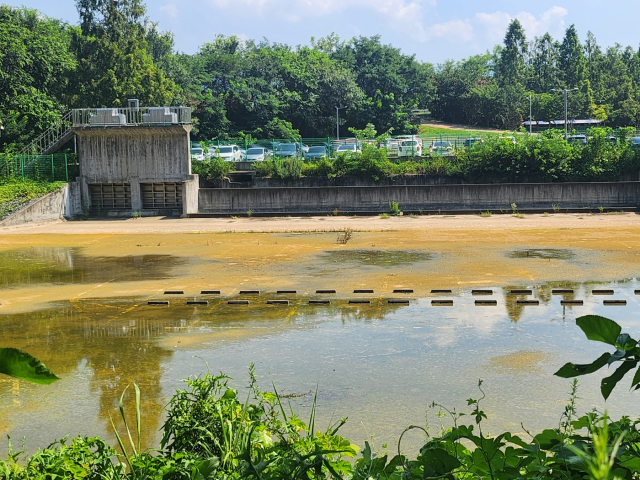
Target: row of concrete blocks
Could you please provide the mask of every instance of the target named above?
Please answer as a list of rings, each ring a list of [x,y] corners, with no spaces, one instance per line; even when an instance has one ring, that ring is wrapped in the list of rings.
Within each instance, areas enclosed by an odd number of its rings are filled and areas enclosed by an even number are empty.
[[[431,300],[432,306],[454,306],[454,300],[444,299],[442,300]],[[627,304],[627,300],[604,300],[602,305],[611,306],[623,306]],[[474,302],[476,306],[497,306],[497,300],[477,300]],[[575,306],[584,305],[584,300],[561,300],[561,305]],[[290,305],[290,300],[267,300],[266,305]],[[517,300],[515,304],[522,305],[540,305],[539,300]],[[371,299],[350,299],[347,304],[371,304]],[[250,300],[229,300],[226,304],[233,305],[250,305]],[[327,305],[331,304],[331,300],[309,300],[308,305]],[[393,304],[410,304],[410,300],[406,299],[389,299],[386,303]],[[208,305],[210,301],[204,300],[195,300],[191,301],[187,301],[185,305]],[[153,300],[148,302],[148,305],[168,305],[171,303],[166,300]]]
[[[614,289],[592,289],[592,295],[614,295]],[[488,289],[475,289],[470,292],[474,295],[492,295],[494,290]],[[574,289],[553,289],[551,294],[558,295],[574,294]],[[529,295],[533,294],[532,289],[511,289],[510,294],[522,294]],[[434,289],[430,290],[430,294],[452,294],[452,289]],[[240,290],[239,295],[260,295],[260,290]],[[353,294],[371,294],[375,293],[373,289],[354,289]],[[393,294],[410,294],[414,293],[414,289],[394,289]],[[221,290],[202,290],[201,295],[221,295]],[[334,289],[320,289],[315,292],[317,294],[335,294],[338,292]],[[163,292],[166,295],[184,295],[184,290],[168,290]],[[275,294],[297,294],[297,290],[277,290]],[[640,295],[640,289],[633,292],[637,295]]]

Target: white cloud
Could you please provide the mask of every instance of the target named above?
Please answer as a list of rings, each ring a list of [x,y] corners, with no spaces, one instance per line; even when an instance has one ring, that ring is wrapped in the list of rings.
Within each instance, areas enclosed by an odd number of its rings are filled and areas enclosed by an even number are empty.
[[[446,22],[429,26],[427,30],[427,38],[442,38],[459,41],[472,41],[474,34],[474,29],[469,20],[453,20]]]
[[[554,37],[562,37],[565,27],[564,17],[568,16],[568,10],[560,6],[554,6],[537,17],[529,12],[524,11],[512,16],[508,13],[499,11],[492,13],[486,13],[482,12],[475,15],[476,21],[484,32],[486,39],[491,42],[499,42],[503,40],[505,33],[510,22],[516,18],[521,22],[528,38],[531,39],[536,36],[540,36],[547,32],[551,33]]]
[[[159,6],[159,10],[163,12],[167,15],[172,18],[177,18],[179,14],[178,6],[174,3],[169,3],[160,7]]]

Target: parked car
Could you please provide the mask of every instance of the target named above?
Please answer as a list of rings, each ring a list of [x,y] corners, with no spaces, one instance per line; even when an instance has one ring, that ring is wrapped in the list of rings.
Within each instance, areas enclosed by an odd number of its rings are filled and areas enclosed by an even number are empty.
[[[468,148],[473,146],[474,144],[483,142],[482,138],[478,137],[472,137],[465,139],[463,143],[463,146]]]
[[[203,148],[199,147],[192,147],[191,150],[191,156],[192,160],[202,161],[205,159],[204,152]]]
[[[338,147],[336,151],[336,155],[338,155],[348,153],[361,153],[361,149],[360,146],[354,143],[350,143],[348,144],[343,144]]]
[[[271,151],[263,147],[251,147],[247,149],[246,156],[246,161],[263,161],[268,158],[272,156]]]
[[[454,155],[453,154],[453,147],[451,141],[434,141],[430,149],[431,155],[450,156]]]
[[[587,143],[587,139],[586,135],[571,135],[567,136],[567,142],[574,145],[586,145]]]
[[[618,140],[616,136],[612,135],[610,136],[605,137],[605,140],[610,143],[614,145],[616,145],[618,144]]]
[[[405,140],[400,143],[398,150],[398,157],[407,157],[422,156],[422,145],[418,141],[414,140]]]
[[[328,156],[327,146],[311,146],[304,156],[306,160],[315,160],[329,157]]]
[[[211,147],[211,150],[213,150],[212,157],[220,158],[226,161],[235,162],[242,161],[242,153],[240,148],[236,145],[224,145],[217,147]]]
[[[301,156],[300,149],[300,145],[297,143],[281,143],[277,145],[275,152],[275,156],[283,158],[298,158]]]
[[[636,149],[640,149],[640,137],[633,137],[629,139],[629,141],[630,147],[635,150]]]

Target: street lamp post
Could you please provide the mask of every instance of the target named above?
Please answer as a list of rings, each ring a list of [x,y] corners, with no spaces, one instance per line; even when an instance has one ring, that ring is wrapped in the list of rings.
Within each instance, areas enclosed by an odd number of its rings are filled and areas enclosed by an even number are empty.
[[[530,93],[529,98],[530,107],[529,124],[529,130],[530,136],[532,133],[532,96]]]
[[[339,139],[339,110],[346,108],[347,107],[339,107],[335,106],[336,110],[336,135],[338,141]]]
[[[553,89],[551,90],[555,92],[562,91],[564,94],[565,118],[565,140],[568,136],[568,93],[574,91],[578,90],[578,88],[574,88],[572,89]]]

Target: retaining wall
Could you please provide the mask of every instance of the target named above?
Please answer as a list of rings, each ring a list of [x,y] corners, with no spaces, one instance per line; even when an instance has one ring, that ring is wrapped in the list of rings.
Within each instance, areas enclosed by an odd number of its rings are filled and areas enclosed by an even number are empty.
[[[31,202],[27,205],[0,222],[0,227],[13,226],[33,222],[43,222],[61,219],[65,216],[69,202],[69,184],[67,184],[59,189]]]
[[[199,189],[199,212],[205,214],[243,214],[250,210],[255,213],[325,213],[337,210],[341,212],[384,212],[389,210],[389,201],[398,202],[402,211],[434,210],[484,210],[511,209],[510,204],[515,203],[518,209],[532,209],[552,211],[554,205],[563,209],[572,208],[609,208],[636,207],[640,202],[640,182],[602,182],[598,183],[573,183],[454,185],[403,186],[295,188],[261,188]]]

